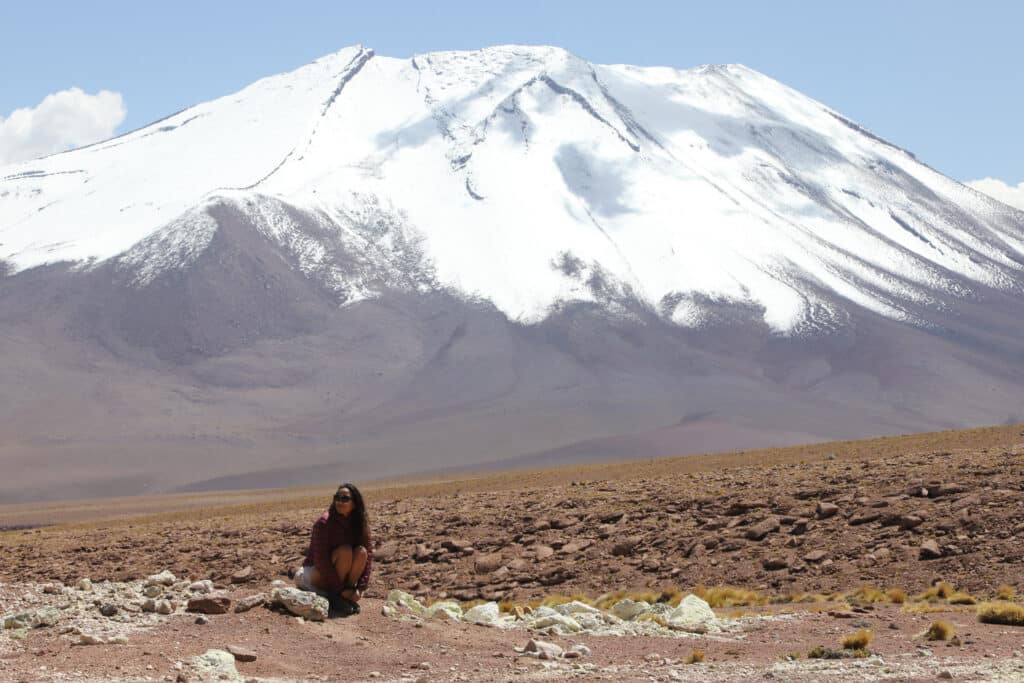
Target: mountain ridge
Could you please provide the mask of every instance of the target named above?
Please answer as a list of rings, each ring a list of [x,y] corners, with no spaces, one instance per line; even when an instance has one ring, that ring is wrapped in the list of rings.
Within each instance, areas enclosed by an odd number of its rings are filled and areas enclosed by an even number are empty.
[[[90,148],[0,168],[0,462],[12,476],[0,499],[182,490],[209,481],[317,481],[333,462],[353,479],[497,463],[635,457],[645,448],[664,454],[792,443],[797,436],[841,439],[1019,421],[1024,351],[1024,215],[941,175],[822,104],[744,66],[707,66],[690,69],[593,65],[558,48],[503,47],[390,59],[357,45]]]

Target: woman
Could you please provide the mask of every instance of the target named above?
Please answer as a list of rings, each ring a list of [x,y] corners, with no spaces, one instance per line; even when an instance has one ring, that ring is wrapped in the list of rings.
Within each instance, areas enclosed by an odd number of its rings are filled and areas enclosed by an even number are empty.
[[[324,594],[330,602],[331,610],[346,616],[359,613],[359,601],[368,584],[373,554],[364,501],[361,492],[352,483],[344,483],[337,489],[330,507],[313,525],[310,544],[302,567],[295,577],[296,584],[301,588]]]

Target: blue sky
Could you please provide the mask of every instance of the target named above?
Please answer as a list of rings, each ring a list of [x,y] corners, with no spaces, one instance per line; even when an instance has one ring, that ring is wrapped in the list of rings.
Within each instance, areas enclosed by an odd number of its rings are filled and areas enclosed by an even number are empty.
[[[1024,50],[1020,48],[1024,3],[919,1],[693,3],[689,2],[460,2],[291,2],[200,3],[184,0],[163,4],[132,2],[59,3],[7,3],[0,15],[0,121],[18,108],[36,108],[47,95],[77,87],[91,94],[105,89],[121,95],[125,113],[115,132],[139,127],[187,106],[235,91],[261,77],[293,69],[318,57],[359,42],[383,55],[401,57],[432,50],[471,49],[502,43],[554,44],[594,62],[687,67],[705,63],[741,62],[831,106],[889,140],[915,153],[923,161],[960,181],[991,177],[1015,184],[1024,181],[1024,138],[1019,123],[1024,103]]]

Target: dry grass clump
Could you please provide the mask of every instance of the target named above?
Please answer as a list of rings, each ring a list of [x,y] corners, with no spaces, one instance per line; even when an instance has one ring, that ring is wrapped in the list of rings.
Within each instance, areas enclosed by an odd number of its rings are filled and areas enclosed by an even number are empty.
[[[925,634],[925,639],[931,641],[949,641],[955,634],[955,628],[949,622],[940,620],[932,622]]]
[[[844,636],[841,640],[842,648],[848,650],[862,650],[868,647],[873,637],[873,632],[867,629],[863,629],[851,634]]]
[[[873,586],[863,586],[853,593],[848,596],[848,600],[852,602],[870,603],[887,602],[888,598],[887,594]]]
[[[850,653],[841,650],[837,650],[820,645],[818,645],[808,651],[807,656],[808,659],[840,659],[850,657]]]
[[[967,593],[962,591],[957,591],[946,599],[948,603],[954,605],[973,605],[977,603],[977,601],[974,597]]]
[[[1015,599],[1017,594],[1015,588],[1007,584],[1001,584],[998,588],[995,596],[997,600],[1011,601]]]
[[[890,588],[886,593],[888,601],[894,604],[903,604],[907,601],[907,596],[904,590],[900,588]]]
[[[695,664],[703,662],[705,658],[705,651],[696,649],[691,652],[686,661],[687,664]]]
[[[655,623],[666,628],[671,628],[672,626],[663,616],[649,612],[645,612],[635,619],[638,622],[643,622],[647,621]]]
[[[1019,626],[1024,626],[1024,607],[1010,602],[986,602],[978,606],[977,611],[978,620],[985,623]]]
[[[770,598],[763,594],[750,590],[728,586],[721,586],[708,588],[702,585],[698,585],[693,589],[693,594],[705,601],[713,608],[740,606],[765,605],[770,603]]]
[[[957,592],[951,585],[944,581],[939,581],[924,592],[917,596],[915,596],[915,600],[925,602],[929,602],[937,600],[948,600],[948,598]]]

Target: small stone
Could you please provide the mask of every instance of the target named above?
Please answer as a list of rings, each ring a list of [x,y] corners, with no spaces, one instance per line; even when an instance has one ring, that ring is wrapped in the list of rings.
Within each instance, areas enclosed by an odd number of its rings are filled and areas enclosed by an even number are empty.
[[[110,617],[115,616],[118,612],[118,606],[113,603],[103,603],[99,609],[101,615],[105,617]]]
[[[81,591],[86,592],[91,591],[93,587],[90,578],[81,578],[76,584],[76,588]]]
[[[81,645],[94,645],[103,643],[103,639],[98,636],[92,634],[84,633],[79,635],[78,643]]]
[[[145,587],[143,591],[143,596],[150,598],[155,598],[161,595],[163,591],[161,586],[157,584],[153,584]]]
[[[943,556],[942,550],[937,542],[933,539],[928,539],[921,544],[919,551],[919,558],[923,560],[936,559]]]
[[[549,546],[545,545],[538,545],[533,548],[535,556],[537,560],[544,560],[549,558],[554,555],[554,549]]]
[[[214,591],[213,581],[207,579],[193,582],[189,586],[189,590],[195,593],[208,594]]]
[[[790,560],[784,556],[770,556],[762,559],[762,565],[764,569],[771,571],[779,570],[787,568],[790,564]]]
[[[328,617],[329,604],[325,598],[314,593],[300,590],[296,588],[275,588],[271,594],[271,599],[281,604],[294,615],[313,621],[323,621]]]
[[[198,625],[204,625],[208,624],[210,620],[205,615],[201,615],[196,617],[194,623]]]
[[[613,546],[610,553],[614,556],[623,556],[630,555],[636,548],[640,541],[639,537],[629,537],[616,542]]]
[[[245,583],[251,581],[255,578],[253,569],[251,566],[247,566],[233,573],[230,580],[232,584]]]
[[[818,502],[816,509],[816,514],[819,519],[826,519],[835,516],[839,511],[839,506],[835,504],[827,502]]]
[[[953,675],[949,670],[943,670],[938,673],[937,678],[942,679],[949,680],[953,679]]]
[[[246,662],[256,661],[257,657],[256,652],[238,645],[230,645],[225,649],[231,654],[232,654],[237,661]]]
[[[828,554],[826,551],[818,549],[820,550],[814,550],[804,555],[803,559],[807,562],[811,563],[815,563],[820,562],[826,558]]]
[[[744,534],[747,539],[755,541],[762,541],[768,534],[776,532],[780,529],[780,520],[776,517],[770,517],[746,529]]]

